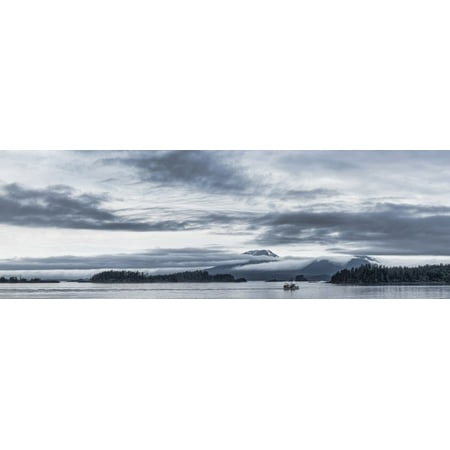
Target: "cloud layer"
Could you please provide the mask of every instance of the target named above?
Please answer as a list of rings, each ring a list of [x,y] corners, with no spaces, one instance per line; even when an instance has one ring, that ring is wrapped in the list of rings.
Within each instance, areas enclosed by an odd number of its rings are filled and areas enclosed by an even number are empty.
[[[82,257],[69,255],[53,257],[29,258],[21,258],[13,260],[0,260],[0,270],[79,270],[102,269],[117,269],[121,268],[128,269],[144,268],[149,270],[156,269],[172,269],[179,270],[187,268],[195,269],[227,264],[238,264],[248,260],[248,256],[220,250],[189,248],[173,249],[168,248],[164,249],[149,250],[138,253],[126,254],[112,254]]]

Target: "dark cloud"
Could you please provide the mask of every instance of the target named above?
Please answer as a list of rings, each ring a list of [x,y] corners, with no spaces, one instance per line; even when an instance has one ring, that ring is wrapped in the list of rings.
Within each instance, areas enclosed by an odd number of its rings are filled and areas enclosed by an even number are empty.
[[[178,187],[188,189],[193,189],[209,194],[224,194],[232,196],[244,195],[249,197],[262,196],[268,199],[278,200],[282,198],[283,200],[296,199],[306,201],[314,200],[320,197],[339,195],[335,190],[322,188],[310,189],[288,189],[281,183],[274,183],[271,177],[270,164],[264,172],[255,172],[251,162],[249,167],[245,167],[245,160],[255,162],[254,158],[260,161],[268,161],[275,152],[269,151],[242,152],[238,151],[207,151],[193,150],[191,151],[140,151],[112,152],[110,157],[101,159],[102,163],[123,165],[136,169],[137,177],[141,182],[147,182],[167,188]]]
[[[186,221],[164,220],[165,221],[148,222],[133,220],[128,220],[102,207],[105,197],[100,195],[84,194],[76,195],[71,187],[65,186],[51,186],[46,189],[31,189],[15,184],[3,185],[0,195],[0,223],[19,226],[79,229],[101,230],[144,231],[174,231],[192,228],[192,223]]]
[[[23,258],[11,260],[0,260],[0,270],[81,270],[104,269],[134,269],[138,268],[151,270],[169,268],[173,269],[180,268],[204,268],[226,264],[238,264],[249,260],[248,255],[236,254],[222,250],[190,248],[180,249],[160,249],[131,254],[116,254],[92,256],[63,256],[39,258]]]
[[[372,209],[359,212],[338,211],[328,212],[313,212],[303,211],[266,214],[254,220],[253,228],[265,227],[263,231],[256,240],[266,245],[285,244],[320,244],[335,249],[344,247],[347,252],[351,248],[358,252],[371,254],[410,255],[426,254],[431,255],[450,255],[450,208],[443,206],[423,206],[386,203],[375,205]]]
[[[338,191],[330,189],[316,188],[318,189],[309,189],[311,190],[299,189],[277,190],[272,193],[279,198],[287,199],[308,200],[312,200],[323,197],[335,197],[340,195]]]
[[[146,151],[144,152],[127,152],[125,157],[115,158],[106,158],[102,161],[109,163],[120,163],[137,169],[139,178],[143,181],[147,181],[168,186],[182,185],[215,193],[220,192],[234,193],[246,190],[250,185],[250,181],[243,169],[239,164],[240,156],[239,152],[221,151]]]
[[[303,151],[281,151],[277,152],[278,158],[275,159],[275,164],[285,170],[293,169],[298,170],[303,168],[309,171],[316,170],[318,174],[325,173],[329,173],[338,174],[343,172],[350,173],[357,176],[362,170],[370,172],[382,168],[385,172],[390,171],[393,167],[402,169],[397,171],[397,175],[408,174],[411,168],[426,168],[431,167],[436,168],[440,166],[450,164],[450,152],[446,151],[438,151],[426,150],[422,151],[392,150],[388,151],[382,150],[374,150],[370,151],[360,150],[337,151],[335,150],[307,150]]]

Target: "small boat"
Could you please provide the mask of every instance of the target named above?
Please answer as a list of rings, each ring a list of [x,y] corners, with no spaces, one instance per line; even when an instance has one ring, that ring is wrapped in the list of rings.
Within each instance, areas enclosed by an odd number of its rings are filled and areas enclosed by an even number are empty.
[[[300,287],[293,282],[291,283],[285,283],[283,287],[284,290],[296,290]]]

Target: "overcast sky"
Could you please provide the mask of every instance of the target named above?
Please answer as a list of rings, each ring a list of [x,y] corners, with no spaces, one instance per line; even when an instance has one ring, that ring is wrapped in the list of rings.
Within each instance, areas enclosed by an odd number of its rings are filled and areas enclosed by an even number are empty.
[[[303,258],[365,254],[389,261],[446,260],[450,253],[450,199],[448,193],[450,174],[450,152],[438,151],[133,151],[26,152],[0,152],[0,229],[2,238],[0,269],[95,269],[105,267],[164,267],[171,268],[207,265],[238,259],[239,254],[249,249],[268,248],[281,256]]]

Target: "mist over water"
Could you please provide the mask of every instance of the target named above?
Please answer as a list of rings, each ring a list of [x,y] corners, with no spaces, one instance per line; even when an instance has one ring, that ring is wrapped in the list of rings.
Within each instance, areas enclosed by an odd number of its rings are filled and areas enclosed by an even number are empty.
[[[0,298],[59,298],[64,299],[83,298],[166,299],[291,299],[320,299],[333,298],[337,299],[356,298],[364,299],[407,298],[450,298],[450,286],[410,285],[359,286],[351,285],[338,285],[322,282],[299,282],[299,290],[293,291],[283,291],[283,282],[268,282],[255,281],[244,283],[156,283],[118,284],[96,283],[62,282],[55,284],[48,283],[32,284],[0,284]]]

